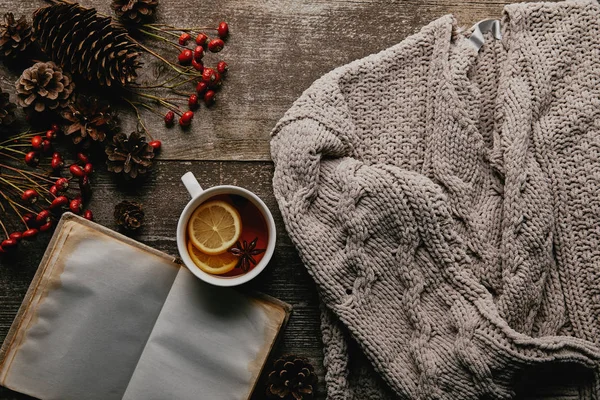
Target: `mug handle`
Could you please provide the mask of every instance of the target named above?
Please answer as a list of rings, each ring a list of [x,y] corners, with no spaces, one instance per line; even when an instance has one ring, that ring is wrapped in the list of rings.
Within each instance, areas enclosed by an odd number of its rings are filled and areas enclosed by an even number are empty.
[[[188,172],[182,176],[181,179],[184,185],[192,198],[198,197],[203,191],[201,186],[195,177],[192,172]]]

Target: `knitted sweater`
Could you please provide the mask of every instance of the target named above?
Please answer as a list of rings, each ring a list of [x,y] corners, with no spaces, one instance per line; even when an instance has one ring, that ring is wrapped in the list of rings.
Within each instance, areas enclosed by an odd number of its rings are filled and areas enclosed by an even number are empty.
[[[274,189],[288,232],[320,292],[328,399],[507,399],[514,396],[511,383],[524,368],[547,362],[575,362],[595,370],[597,392],[600,367],[600,7],[595,0],[572,0],[559,3],[525,3],[505,6],[502,22],[502,40],[489,37],[478,52],[468,39],[469,32],[461,32],[452,16],[444,16],[390,49],[343,66],[320,78],[299,98],[273,130],[272,153],[275,164]]]

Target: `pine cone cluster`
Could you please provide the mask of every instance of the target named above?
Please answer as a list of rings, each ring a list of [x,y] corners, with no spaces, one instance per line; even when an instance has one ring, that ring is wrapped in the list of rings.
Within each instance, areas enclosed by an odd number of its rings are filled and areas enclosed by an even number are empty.
[[[103,142],[107,136],[113,133],[116,129],[116,117],[111,108],[109,103],[101,101],[98,98],[84,95],[78,95],[75,101],[71,103],[62,111],[61,116],[67,121],[67,125],[64,130],[64,134],[71,137],[74,144],[79,144],[88,140]]]
[[[117,16],[123,23],[130,24],[139,24],[151,20],[158,4],[158,0],[113,0],[111,7]]]
[[[154,149],[146,142],[146,138],[138,132],[133,132],[128,136],[122,133],[116,134],[113,138],[113,142],[107,145],[105,151],[108,157],[107,162],[108,170],[117,174],[122,173],[127,177],[135,179],[140,175],[146,174],[153,165]]]
[[[57,3],[57,4],[39,9],[34,13],[33,24],[34,36],[45,53],[58,64],[75,75],[80,76],[93,83],[105,86],[126,85],[135,81],[137,77],[136,69],[140,66],[138,59],[140,53],[137,45],[131,41],[124,29],[111,23],[111,17],[99,17],[94,9],[87,9],[76,4]]]
[[[17,21],[12,13],[5,13],[3,22],[0,25],[0,55],[9,58],[15,58],[27,50],[33,42],[32,35],[32,29],[24,15]]]
[[[291,400],[304,400],[313,399],[315,395],[317,381],[317,377],[314,371],[314,368],[306,358],[299,357],[292,355],[287,355],[275,361],[273,371],[268,375],[266,395],[268,399]]]
[[[141,204],[135,202],[123,201],[115,206],[114,215],[115,221],[117,225],[125,230],[130,232],[138,230],[142,226],[145,215]]]
[[[4,92],[0,88],[0,126],[5,126],[9,125],[14,121],[15,117],[14,112],[16,108],[15,104],[10,102],[9,95],[8,93]]]
[[[66,106],[71,95],[74,89],[74,84],[69,74],[64,72],[55,63],[51,62],[39,62],[24,71],[16,83],[17,99],[17,104],[22,107],[40,112],[47,109],[52,110]]]

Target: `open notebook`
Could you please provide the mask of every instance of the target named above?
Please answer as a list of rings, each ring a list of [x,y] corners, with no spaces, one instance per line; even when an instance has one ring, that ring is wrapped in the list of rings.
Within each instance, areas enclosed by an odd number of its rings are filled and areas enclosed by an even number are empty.
[[[291,309],[289,305],[265,296],[244,294],[232,289],[212,287],[200,281],[171,257],[72,214],[64,214],[0,352],[0,385],[42,399],[131,399],[157,400],[174,399],[249,399],[263,366],[280,330],[287,321]]]

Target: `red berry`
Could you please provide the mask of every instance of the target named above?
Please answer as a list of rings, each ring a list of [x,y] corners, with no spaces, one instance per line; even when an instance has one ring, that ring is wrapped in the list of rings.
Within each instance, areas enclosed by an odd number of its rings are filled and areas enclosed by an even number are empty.
[[[149,142],[149,145],[156,150],[160,150],[160,149],[162,145],[161,141],[157,140]]]
[[[25,202],[32,204],[36,202],[39,196],[38,192],[36,190],[32,189],[26,189],[22,194],[21,199]]]
[[[84,154],[80,152],[77,155],[78,160],[82,163],[85,164],[89,163],[89,158]]]
[[[87,175],[91,175],[93,172],[93,164],[92,164],[88,162],[84,167],[84,173]]]
[[[199,33],[195,40],[197,45],[204,46],[207,44],[209,38],[208,37],[205,33]]]
[[[225,44],[224,43],[222,39],[212,39],[208,44],[208,50],[214,53],[220,52],[223,48]]]
[[[23,220],[28,226],[35,225],[36,223],[36,217],[34,214],[30,213],[27,213],[23,215]]]
[[[192,96],[191,94],[188,100],[188,105],[191,110],[193,110],[197,109],[198,105],[198,96],[194,94]]]
[[[194,50],[193,53],[193,59],[199,62],[201,61],[204,56],[204,49],[201,45],[197,45]]]
[[[50,187],[49,191],[54,197],[58,196],[58,187],[57,189],[56,185],[54,185]]]
[[[43,139],[41,146],[42,146],[42,150],[45,154],[46,153],[50,152],[52,148],[51,143],[50,141],[45,139],[44,141]]]
[[[200,61],[192,60],[192,62],[191,63],[194,69],[202,73],[204,69],[204,66],[202,62]]]
[[[39,164],[39,160],[38,153],[34,151],[30,151],[32,152],[27,153],[25,157],[25,163],[30,166],[33,167],[37,166]]]
[[[191,35],[188,33],[182,33],[179,38],[178,43],[183,46],[187,44],[187,42],[191,39]]]
[[[33,137],[32,137],[31,141],[32,147],[34,150],[41,150],[43,138],[41,136],[37,135]]]
[[[165,116],[164,119],[166,125],[168,126],[172,126],[172,123],[173,125],[175,115],[173,111],[168,111]]]
[[[215,93],[213,90],[209,90],[205,93],[204,97],[204,101],[207,106],[209,106],[213,104],[215,100],[214,97],[215,97]]]
[[[47,140],[51,141],[55,139],[56,137],[56,131],[51,129],[47,131],[45,136]]]
[[[81,192],[84,197],[88,197],[91,193],[91,187],[89,179],[87,176],[82,177],[79,182],[79,187]]]
[[[86,210],[83,215],[84,218],[89,220],[92,221],[93,221],[93,214],[91,210]]]
[[[217,71],[221,74],[225,74],[228,70],[228,65],[226,62],[222,61],[219,61],[217,65]]]
[[[179,122],[180,126],[189,126],[194,115],[193,111],[187,111],[180,117]]]
[[[204,83],[211,84],[216,79],[215,72],[213,68],[207,68],[209,67],[205,68],[202,74],[202,79]]]
[[[180,64],[185,65],[189,64],[192,60],[193,59],[193,55],[192,51],[188,49],[184,49],[178,56],[178,60]]]
[[[54,199],[51,204],[50,207],[52,209],[60,208],[68,204],[69,202],[68,198],[65,196],[59,196]]]
[[[9,250],[13,249],[17,246],[18,242],[16,240],[12,239],[7,239],[3,241],[2,241],[0,245],[4,250]]]
[[[209,83],[209,87],[214,88],[215,88],[219,87],[222,83],[222,79],[220,73],[216,72],[214,73],[214,77],[215,79],[211,82],[213,83]]]
[[[51,221],[49,221],[44,224],[40,226],[39,230],[42,232],[45,232],[49,230],[53,227],[53,222]]]
[[[34,228],[32,228],[23,232],[22,237],[25,240],[29,240],[34,238],[38,234],[38,230]]]
[[[60,178],[56,180],[55,185],[59,191],[62,191],[66,190],[69,186],[69,182],[67,178]]]
[[[61,154],[57,152],[55,152],[54,154],[53,152],[52,158],[62,158]]]
[[[205,82],[202,81],[197,83],[196,90],[197,94],[201,96],[202,95],[203,95],[206,90],[207,90],[208,86]]]
[[[49,211],[48,210],[44,210],[37,214],[36,219],[36,223],[40,225],[42,225],[50,221],[51,215]]]
[[[19,241],[21,240],[23,236],[22,232],[14,232],[9,235],[9,238],[14,240],[18,242]]]
[[[224,22],[220,22],[217,31],[218,31],[218,35],[221,39],[225,39],[228,36],[229,32],[229,28],[227,23],[223,21]]]
[[[70,166],[69,170],[72,175],[79,178],[85,176],[85,173],[81,167],[75,164],[74,164]]]
[[[60,129],[58,125],[56,124],[52,124],[51,127],[51,129],[57,133],[61,130]]]
[[[69,208],[71,212],[76,214],[80,214],[82,210],[82,200],[79,198],[75,198],[77,199],[72,200],[69,205]]]
[[[57,170],[63,167],[64,166],[64,162],[63,161],[60,157],[55,157],[57,158],[52,158],[51,163],[51,167],[53,170]]]

